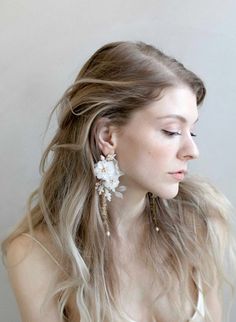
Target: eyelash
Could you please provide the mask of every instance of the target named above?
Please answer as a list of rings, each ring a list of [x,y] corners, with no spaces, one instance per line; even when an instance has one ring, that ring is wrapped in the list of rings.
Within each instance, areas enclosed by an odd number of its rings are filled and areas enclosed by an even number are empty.
[[[178,132],[173,132],[165,130],[161,130],[163,131],[165,135],[169,136],[182,135]],[[191,132],[190,133],[192,137],[196,137],[197,135]]]

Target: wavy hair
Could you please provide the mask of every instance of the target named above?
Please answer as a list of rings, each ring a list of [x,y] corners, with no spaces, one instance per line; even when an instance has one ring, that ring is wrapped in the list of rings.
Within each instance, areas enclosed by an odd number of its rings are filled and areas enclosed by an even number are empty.
[[[133,113],[160,98],[164,89],[181,85],[187,86],[195,94],[198,107],[203,102],[206,92],[204,84],[200,78],[175,59],[152,46],[141,42],[122,41],[107,44],[96,51],[84,65],[73,83],[65,92],[51,113],[49,123],[54,112],[59,110],[58,127],[55,134],[43,155],[40,165],[42,178],[38,188],[29,196],[26,215],[2,243],[2,252],[6,255],[8,245],[15,238],[25,232],[30,232],[33,236],[36,228],[46,227],[58,252],[61,265],[65,273],[63,280],[58,279],[47,298],[59,295],[58,308],[62,322],[64,318],[71,322],[70,312],[66,308],[70,296],[74,296],[75,306],[79,313],[81,322],[125,321],[134,322],[122,309],[118,300],[120,287],[115,261],[115,251],[112,245],[112,233],[115,229],[110,222],[111,237],[107,238],[101,214],[100,201],[95,188],[96,179],[93,171],[94,165],[99,159],[101,152],[98,147],[94,129],[97,120],[102,117],[108,117],[111,123],[119,127],[127,125]],[[176,321],[185,321],[184,306],[188,298],[196,310],[195,305],[188,295],[188,283],[189,271],[199,290],[199,285],[193,270],[199,273],[205,292],[213,288],[216,275],[222,290],[225,281],[233,288],[233,282],[227,276],[231,266],[235,264],[235,243],[232,231],[232,207],[226,197],[203,178],[189,176],[179,184],[179,191],[175,199],[163,200],[157,196],[155,200],[155,209],[160,231],[156,234],[149,216],[142,219],[150,222],[146,229],[141,256],[147,259],[150,268],[162,283],[158,285],[156,298],[153,304],[153,312],[158,312],[158,299],[165,294],[170,301]],[[147,193],[145,211],[150,214],[149,198]],[[174,281],[176,277],[179,282],[178,289],[174,292]]]

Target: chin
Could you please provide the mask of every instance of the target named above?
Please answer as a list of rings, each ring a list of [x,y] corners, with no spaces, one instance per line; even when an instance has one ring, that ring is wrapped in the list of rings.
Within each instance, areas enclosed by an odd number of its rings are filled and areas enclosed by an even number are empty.
[[[174,187],[169,188],[171,187],[167,188],[158,190],[160,191],[154,192],[152,193],[156,194],[159,197],[163,199],[172,199],[176,197],[178,193],[179,189],[179,185],[177,185]]]

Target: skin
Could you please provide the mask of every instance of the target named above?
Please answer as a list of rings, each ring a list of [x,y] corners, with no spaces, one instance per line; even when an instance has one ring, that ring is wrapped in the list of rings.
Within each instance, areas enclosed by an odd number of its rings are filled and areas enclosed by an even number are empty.
[[[125,173],[120,178],[120,183],[128,189],[124,192],[123,199],[113,197],[108,205],[109,215],[113,217],[117,231],[117,236],[111,236],[115,241],[114,246],[117,256],[117,267],[121,268],[119,272],[125,295],[125,302],[129,303],[128,308],[123,304],[127,311],[134,317],[141,320],[148,320],[150,312],[145,310],[151,302],[151,298],[156,293],[152,289],[153,277],[142,262],[141,249],[140,244],[143,239],[143,232],[145,228],[144,213],[145,200],[147,192],[151,192],[165,199],[174,198],[178,193],[180,181],[175,179],[170,173],[183,169],[187,170],[189,160],[195,159],[200,155],[192,134],[194,125],[198,118],[198,110],[195,94],[187,87],[167,88],[161,98],[134,113],[128,123],[120,129],[110,125],[107,119],[101,119],[98,125],[98,144],[104,155],[115,153],[120,169]],[[185,118],[185,122],[175,117],[165,117],[172,114]],[[164,302],[163,312],[168,312],[168,302]],[[129,279],[123,271],[130,272]],[[170,135],[166,130],[175,134]],[[170,316],[166,316],[167,321]],[[124,288],[128,285],[128,289]]]
[[[177,171],[181,169],[186,169],[190,160],[195,159],[200,155],[192,134],[194,125],[198,118],[198,108],[196,102],[196,97],[189,87],[175,87],[166,89],[161,99],[155,101],[148,106],[134,113],[128,123],[118,131],[114,126],[110,126],[107,119],[101,119],[98,129],[98,144],[105,156],[109,153],[116,153],[116,157],[120,168],[124,173],[120,178],[120,183],[127,187],[123,199],[113,197],[109,205],[109,212],[114,218],[117,224],[118,234],[124,239],[131,238],[133,232],[137,233],[137,227],[140,222],[140,217],[144,208],[145,195],[149,191],[165,199],[173,198],[177,195],[179,187],[179,181],[174,178],[168,173]],[[186,119],[186,122],[174,117],[165,117],[171,114],[176,114]],[[174,132],[173,136],[163,131]]]
[[[121,169],[126,174],[119,179],[127,188],[122,199],[113,197],[109,205],[109,213],[117,223],[117,228],[121,241],[121,246],[115,249],[116,254],[121,251],[125,267],[131,272],[132,280],[124,280],[126,287],[123,296],[127,309],[132,315],[136,315],[140,321],[147,321],[148,314],[145,310],[148,305],[140,295],[150,293],[150,274],[143,270],[142,263],[138,262],[132,257],[129,248],[133,241],[137,242],[139,236],[138,229],[143,212],[145,194],[150,191],[165,199],[174,198],[178,192],[179,183],[167,173],[187,168],[188,161],[197,159],[199,152],[190,133],[198,116],[198,110],[196,104],[196,98],[189,88],[178,87],[167,90],[161,100],[154,102],[144,109],[136,112],[131,119],[129,123],[118,132],[114,126],[109,125],[109,120],[103,118],[98,121],[98,141],[100,148],[104,155],[115,152]],[[34,244],[33,252],[28,253],[32,246],[32,241],[24,236],[19,236],[11,244],[8,250],[7,257],[8,274],[20,311],[22,321],[34,321],[55,322],[59,321],[56,301],[51,301],[43,313],[40,309],[42,303],[46,296],[47,286],[51,283],[51,279],[58,267],[38,244]],[[213,322],[221,322],[221,306],[218,296],[218,286],[216,281],[213,288],[204,296]],[[48,248],[51,254],[56,254],[49,237],[40,233],[37,237]],[[176,119],[156,119],[169,114],[177,114],[185,117],[188,123],[183,123]],[[67,306],[74,314],[73,321],[80,321],[80,317],[73,299]],[[182,135],[168,136],[164,134],[163,129],[169,131],[178,132]],[[168,302],[162,312],[171,314]],[[221,237],[221,226],[215,223],[215,227],[219,232]],[[121,279],[125,277],[121,274]],[[169,320],[168,316],[165,320]]]

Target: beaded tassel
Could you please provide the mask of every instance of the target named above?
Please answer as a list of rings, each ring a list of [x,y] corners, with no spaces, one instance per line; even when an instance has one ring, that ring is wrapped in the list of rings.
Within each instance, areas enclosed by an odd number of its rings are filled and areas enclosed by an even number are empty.
[[[159,229],[158,224],[156,216],[157,209],[156,205],[155,196],[151,193],[149,194],[150,208],[152,219],[153,220],[155,227],[155,229],[158,233]]]
[[[106,234],[109,238],[110,235],[110,231],[109,228],[108,219],[107,206],[106,197],[104,193],[101,196],[101,214],[105,229],[106,233]]]

